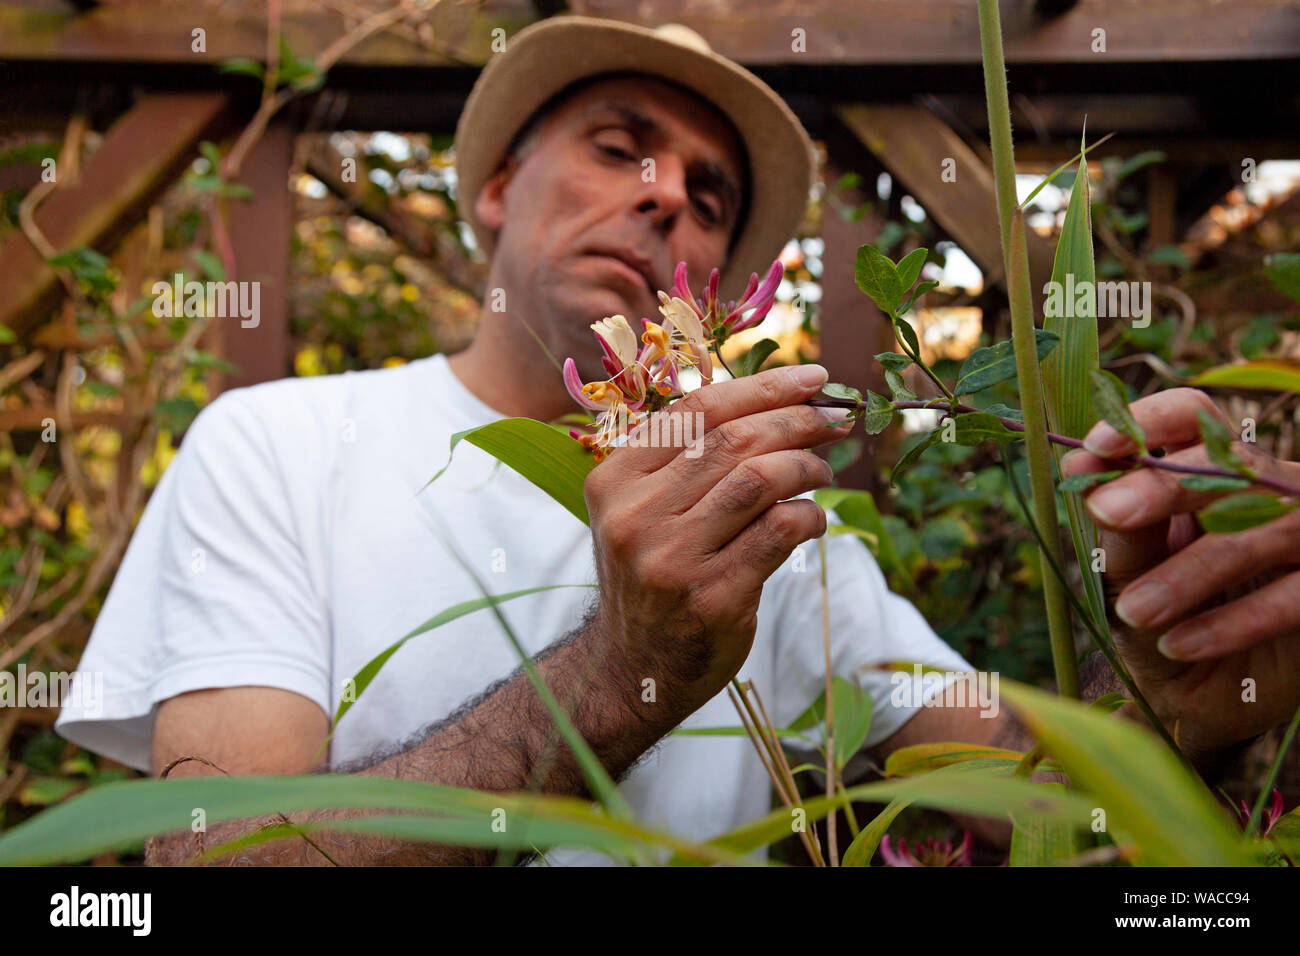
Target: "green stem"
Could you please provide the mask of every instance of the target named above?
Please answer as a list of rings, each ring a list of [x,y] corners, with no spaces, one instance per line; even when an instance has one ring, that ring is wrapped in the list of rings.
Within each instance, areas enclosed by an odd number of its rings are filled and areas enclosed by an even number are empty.
[[[1300,709],[1298,709],[1285,733],[1269,773],[1253,807],[1246,829],[1248,835],[1253,836],[1258,834],[1265,805],[1275,785],[1285,758],[1300,728]]]
[[[1014,351],[1024,414],[1026,442],[1035,515],[1045,539],[1042,553],[1044,596],[1059,694],[1077,699],[1080,695],[1078,670],[1065,590],[1045,566],[1049,559],[1061,565],[1052,462],[1036,343],[1024,221],[1016,201],[1014,162],[1000,23],[997,0],[978,0],[983,63],[998,207],[1011,307]]]

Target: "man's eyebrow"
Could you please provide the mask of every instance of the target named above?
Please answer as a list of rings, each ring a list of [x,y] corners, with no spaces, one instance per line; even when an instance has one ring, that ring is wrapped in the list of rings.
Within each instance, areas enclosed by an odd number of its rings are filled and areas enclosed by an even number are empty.
[[[589,106],[580,113],[580,118],[585,119],[603,112],[616,114],[641,135],[652,137],[665,137],[665,131],[658,121],[627,101],[612,98],[599,101]],[[703,185],[717,190],[732,211],[738,210],[742,200],[740,186],[721,164],[712,160],[700,161],[694,179]]]

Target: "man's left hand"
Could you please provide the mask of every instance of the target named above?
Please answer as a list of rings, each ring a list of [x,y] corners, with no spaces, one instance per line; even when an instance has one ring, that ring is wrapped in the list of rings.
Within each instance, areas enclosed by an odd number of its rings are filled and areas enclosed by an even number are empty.
[[[1300,570],[1300,510],[1255,528],[1230,534],[1209,534],[1202,532],[1194,514],[1222,494],[1192,491],[1179,485],[1180,473],[1142,467],[1085,493],[1089,511],[1103,530],[1100,542],[1106,562],[1103,578],[1116,615],[1126,624],[1115,631],[1116,644],[1141,691],[1192,761],[1203,767],[1226,747],[1266,731],[1290,719],[1300,703]],[[1224,422],[1224,416],[1203,392],[1179,387],[1133,402],[1132,414],[1144,431],[1149,449],[1164,448],[1168,461],[1198,465],[1212,464],[1200,439],[1197,412],[1203,409]],[[1133,441],[1102,421],[1085,438],[1085,449],[1070,453],[1061,465],[1065,475],[1114,470],[1114,460],[1136,452]],[[1249,443],[1236,442],[1232,448],[1256,473],[1300,484],[1300,464],[1278,461]]]

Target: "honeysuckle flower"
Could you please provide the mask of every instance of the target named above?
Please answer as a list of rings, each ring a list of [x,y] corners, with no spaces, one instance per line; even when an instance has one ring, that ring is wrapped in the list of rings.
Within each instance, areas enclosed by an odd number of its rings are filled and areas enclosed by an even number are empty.
[[[781,259],[773,262],[761,284],[756,273],[752,273],[744,293],[739,300],[727,303],[720,302],[717,293],[720,273],[716,267],[712,270],[703,296],[696,298],[690,289],[686,262],[679,262],[674,275],[674,283],[671,293],[672,297],[680,299],[689,304],[717,347],[721,345],[729,335],[755,325],[764,319],[772,307],[784,270]]]
[[[905,839],[899,841],[897,849],[892,846],[888,834],[881,838],[880,851],[886,865],[896,867],[922,867],[971,866],[971,834],[968,830],[960,845],[954,850],[951,840],[940,840],[933,837],[917,841],[915,854],[910,850]]]
[[[682,363],[696,367],[705,382],[712,382],[712,366],[709,350],[711,343],[707,330],[691,303],[679,297],[669,297],[666,293],[660,292],[661,305],[659,310],[666,320],[669,334],[669,344],[666,349],[667,361],[675,366]]]
[[[682,394],[679,370],[686,367],[696,368],[704,382],[712,382],[713,368],[710,352],[719,348],[731,333],[757,324],[768,314],[784,270],[778,258],[761,284],[754,273],[740,301],[723,304],[716,297],[720,271],[713,269],[704,295],[697,300],[690,291],[685,261],[677,264],[672,295],[659,291],[661,324],[642,317],[640,338],[625,315],[612,315],[590,325],[602,348],[602,365],[610,377],[605,381],[582,382],[573,358],[566,359],[563,368],[564,385],[576,402],[596,414],[593,432],[583,434],[571,428],[570,435],[595,453],[597,462],[604,458],[625,429],[634,428],[643,418]]]
[[[1273,788],[1271,804],[1266,807],[1262,815],[1260,829],[1260,836],[1267,837],[1276,823],[1284,814],[1284,806],[1282,796],[1278,789]],[[1244,800],[1239,802],[1238,818],[1243,830],[1248,825],[1251,814],[1251,810]]]

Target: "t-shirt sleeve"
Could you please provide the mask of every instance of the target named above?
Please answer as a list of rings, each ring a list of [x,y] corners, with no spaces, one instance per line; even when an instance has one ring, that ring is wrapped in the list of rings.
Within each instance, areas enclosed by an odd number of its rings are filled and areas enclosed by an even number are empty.
[[[82,694],[64,707],[55,726],[65,738],[137,769],[148,770],[156,705],[174,695],[205,688],[265,686],[297,692],[330,712],[330,637],[328,613],[309,568],[290,495],[279,465],[269,419],[241,390],[219,397],[199,414],[145,509],[95,625],[75,678],[88,687],[102,687],[102,694]]]
[[[909,693],[899,693],[898,663],[916,664],[962,674],[975,669],[931,628],[916,608],[905,598],[891,591],[874,557],[856,535],[826,535],[832,674],[857,683],[872,699],[872,721],[863,747],[870,747],[892,735],[919,711],[925,690],[922,681],[909,677]],[[775,585],[771,611],[776,632],[774,671],[780,715],[771,714],[779,726],[786,726],[825,690],[825,657],[818,541],[805,542],[770,578],[763,597]],[[828,525],[840,523],[834,514],[828,511]]]

